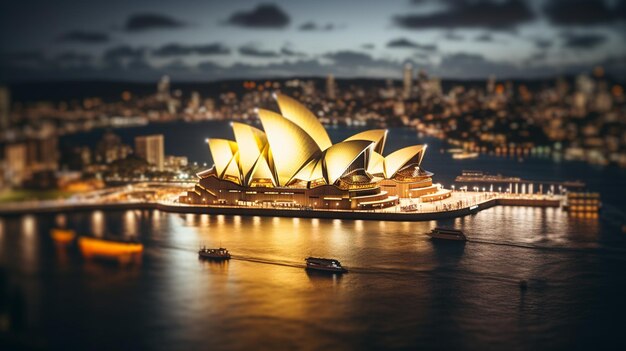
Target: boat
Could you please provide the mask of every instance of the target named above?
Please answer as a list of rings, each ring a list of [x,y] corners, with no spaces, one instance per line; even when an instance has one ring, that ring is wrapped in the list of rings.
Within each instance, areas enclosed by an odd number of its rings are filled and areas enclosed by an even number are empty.
[[[347,272],[347,269],[341,266],[341,264],[338,260],[334,259],[322,258],[313,257],[309,257],[305,259],[306,265],[306,270],[312,270],[330,272],[339,273],[343,273]]]
[[[229,252],[226,248],[207,248],[204,246],[199,249],[198,254],[200,258],[203,258],[217,260],[227,260],[231,258],[231,256]]]
[[[87,259],[102,259],[116,261],[120,263],[128,263],[140,260],[143,250],[143,244],[136,240],[118,240],[106,238],[98,238],[81,236],[78,240],[78,246],[83,257]]]
[[[433,239],[451,240],[458,241],[464,241],[462,242],[469,241],[467,237],[463,232],[459,230],[443,228],[437,227],[427,234]]]
[[[456,153],[452,154],[452,158],[455,159],[461,160],[464,159],[473,159],[478,157],[479,155],[479,153],[475,152],[465,152],[461,153]]]

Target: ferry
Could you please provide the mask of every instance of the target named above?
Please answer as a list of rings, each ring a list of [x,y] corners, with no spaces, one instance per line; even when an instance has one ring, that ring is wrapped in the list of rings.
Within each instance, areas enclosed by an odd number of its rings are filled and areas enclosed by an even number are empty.
[[[306,270],[313,270],[338,273],[343,273],[347,272],[347,269],[341,266],[340,262],[338,260],[325,258],[309,257],[305,259],[306,265]]]
[[[464,241],[462,242],[469,241],[467,237],[463,232],[459,230],[443,228],[437,227],[427,234],[433,239],[451,240],[458,241]]]
[[[199,249],[198,254],[200,258],[203,258],[215,260],[228,260],[232,257],[231,256],[229,252],[226,248],[207,248],[204,246]]]

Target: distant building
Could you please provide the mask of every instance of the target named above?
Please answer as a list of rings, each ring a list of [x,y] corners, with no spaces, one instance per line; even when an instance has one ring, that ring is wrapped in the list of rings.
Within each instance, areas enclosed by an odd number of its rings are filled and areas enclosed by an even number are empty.
[[[0,129],[5,130],[10,126],[10,90],[6,87],[0,86]]]
[[[403,76],[403,98],[405,99],[409,99],[412,97],[413,87],[413,71],[412,64],[410,63],[406,63],[404,67]]]
[[[166,101],[170,99],[170,80],[169,76],[165,75],[160,80],[157,85],[157,100],[162,101]]]
[[[4,150],[5,167],[4,168],[4,177],[11,186],[19,186],[23,185],[25,181],[30,180],[36,175],[46,173],[52,173],[58,171],[58,141],[57,137],[47,137],[49,138],[36,139],[18,143],[5,145]]]
[[[496,78],[494,74],[490,75],[487,81],[486,87],[486,91],[488,95],[493,95],[495,92],[496,82]]]
[[[135,138],[135,151],[136,155],[143,158],[151,165],[155,167],[158,171],[163,171],[164,167],[164,136],[160,134],[156,135],[139,136]]]
[[[326,90],[327,98],[333,100],[336,98],[336,85],[334,76],[331,74],[329,74],[326,80]]]
[[[124,159],[133,152],[132,151],[131,147],[127,145],[122,143],[121,138],[117,135],[110,131],[107,131],[103,136],[103,137],[98,143],[96,147],[95,160],[97,163],[101,163],[108,164],[120,159]]]

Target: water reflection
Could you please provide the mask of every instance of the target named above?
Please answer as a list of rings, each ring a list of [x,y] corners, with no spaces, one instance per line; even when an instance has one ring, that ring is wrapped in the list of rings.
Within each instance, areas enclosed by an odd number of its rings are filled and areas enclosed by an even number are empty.
[[[105,233],[105,228],[126,234],[140,234],[145,247],[143,264],[139,267],[118,267],[55,256],[52,240],[43,240],[49,228],[57,225],[57,217],[26,217],[0,220],[0,246],[2,258],[18,269],[45,269],[45,273],[24,276],[25,281],[31,279],[29,303],[48,307],[33,312],[36,329],[48,334],[48,325],[68,325],[76,327],[56,332],[70,336],[84,318],[72,312],[60,313],[75,307],[90,314],[91,325],[110,337],[121,327],[144,337],[145,326],[161,331],[145,339],[147,344],[129,341],[136,348],[192,348],[211,340],[237,348],[303,346],[315,349],[350,346],[362,349],[393,345],[399,348],[414,348],[419,344],[432,342],[433,335],[454,335],[454,338],[436,338],[442,348],[458,348],[467,345],[501,345],[502,340],[526,340],[533,327],[546,331],[540,339],[567,340],[560,333],[568,321],[583,320],[612,304],[620,300],[624,285],[617,277],[626,265],[622,259],[591,247],[626,250],[595,221],[569,218],[562,210],[496,207],[471,216],[441,221],[405,222],[173,214],[156,211],[97,212],[66,215],[67,226],[81,232]],[[304,271],[304,258],[311,255],[336,258],[350,271],[344,276]],[[424,234],[437,225],[462,229],[476,242],[460,243],[436,243]],[[197,259],[198,244],[227,247],[234,256],[230,261],[218,262]],[[522,279],[529,280],[529,290],[521,296],[517,283]],[[103,336],[88,335],[103,343]],[[362,340],[378,340],[374,346]],[[614,327],[604,324],[606,331]]]

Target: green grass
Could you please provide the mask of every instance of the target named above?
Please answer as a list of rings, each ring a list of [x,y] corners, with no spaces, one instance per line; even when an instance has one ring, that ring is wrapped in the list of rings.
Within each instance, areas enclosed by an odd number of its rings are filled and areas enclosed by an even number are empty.
[[[24,201],[37,200],[52,200],[62,198],[66,198],[74,194],[74,192],[71,192],[54,189],[50,190],[41,190],[19,189],[15,189],[11,190],[0,191],[0,203],[20,202]]]

